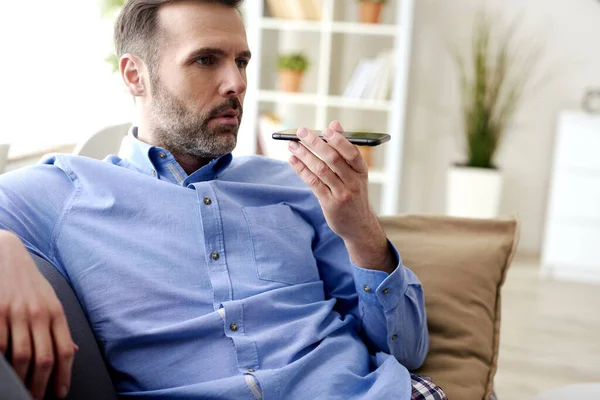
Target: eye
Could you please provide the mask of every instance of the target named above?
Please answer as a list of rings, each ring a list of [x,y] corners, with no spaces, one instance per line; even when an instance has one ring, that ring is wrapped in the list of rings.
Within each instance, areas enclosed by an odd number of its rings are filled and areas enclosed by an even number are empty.
[[[238,59],[236,61],[238,68],[243,68],[247,67],[247,66],[249,62],[247,59]]]
[[[198,57],[200,58],[196,59],[196,63],[200,64],[201,65],[210,65],[214,63],[214,61],[211,56],[206,56],[204,57]]]

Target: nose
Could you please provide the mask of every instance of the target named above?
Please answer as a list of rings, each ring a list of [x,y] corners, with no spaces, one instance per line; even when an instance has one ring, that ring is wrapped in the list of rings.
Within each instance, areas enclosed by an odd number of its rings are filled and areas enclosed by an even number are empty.
[[[247,84],[245,70],[239,68],[236,62],[232,62],[231,64],[228,63],[223,76],[222,83],[220,87],[220,94],[224,97],[238,96],[244,94],[247,88]]]

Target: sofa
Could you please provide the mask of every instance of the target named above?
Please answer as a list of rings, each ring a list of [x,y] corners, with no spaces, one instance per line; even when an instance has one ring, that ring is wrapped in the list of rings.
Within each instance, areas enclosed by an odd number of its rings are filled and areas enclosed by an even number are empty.
[[[430,377],[443,388],[451,400],[486,400],[494,398],[494,378],[497,366],[500,328],[501,290],[518,242],[519,223],[515,217],[486,220],[423,215],[398,215],[380,218],[389,238],[400,251],[404,264],[416,273],[424,287],[427,317],[430,335],[430,350],[423,366],[414,373]],[[39,269],[52,285],[64,307],[73,338],[80,348],[74,362],[72,384],[68,400],[111,400],[117,398],[110,376],[85,315],[69,285],[55,269],[45,261],[32,255]],[[0,356],[0,397],[4,400],[23,400],[30,398],[5,359]],[[55,399],[51,385],[44,399]]]

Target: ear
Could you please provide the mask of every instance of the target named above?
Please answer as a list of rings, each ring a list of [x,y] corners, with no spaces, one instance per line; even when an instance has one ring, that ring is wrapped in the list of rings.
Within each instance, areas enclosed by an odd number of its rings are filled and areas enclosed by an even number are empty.
[[[148,93],[146,87],[147,68],[145,66],[144,62],[138,57],[131,54],[125,54],[120,58],[119,65],[120,72],[127,89],[128,93],[135,97],[140,97],[145,95]]]

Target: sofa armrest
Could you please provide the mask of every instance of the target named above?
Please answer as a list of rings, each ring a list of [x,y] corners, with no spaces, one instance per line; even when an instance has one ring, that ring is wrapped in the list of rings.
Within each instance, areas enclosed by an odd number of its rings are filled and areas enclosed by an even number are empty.
[[[2,400],[31,400],[31,397],[18,377],[12,368],[8,363],[4,357],[0,354],[0,392]]]
[[[79,350],[74,359],[70,392],[67,399],[76,400],[116,400],[117,398],[109,373],[91,328],[83,310],[75,294],[69,284],[59,272],[48,262],[35,255],[31,255],[39,270],[52,286],[63,306],[74,342],[78,345]],[[45,400],[55,400],[54,380],[52,375],[49,384]]]

